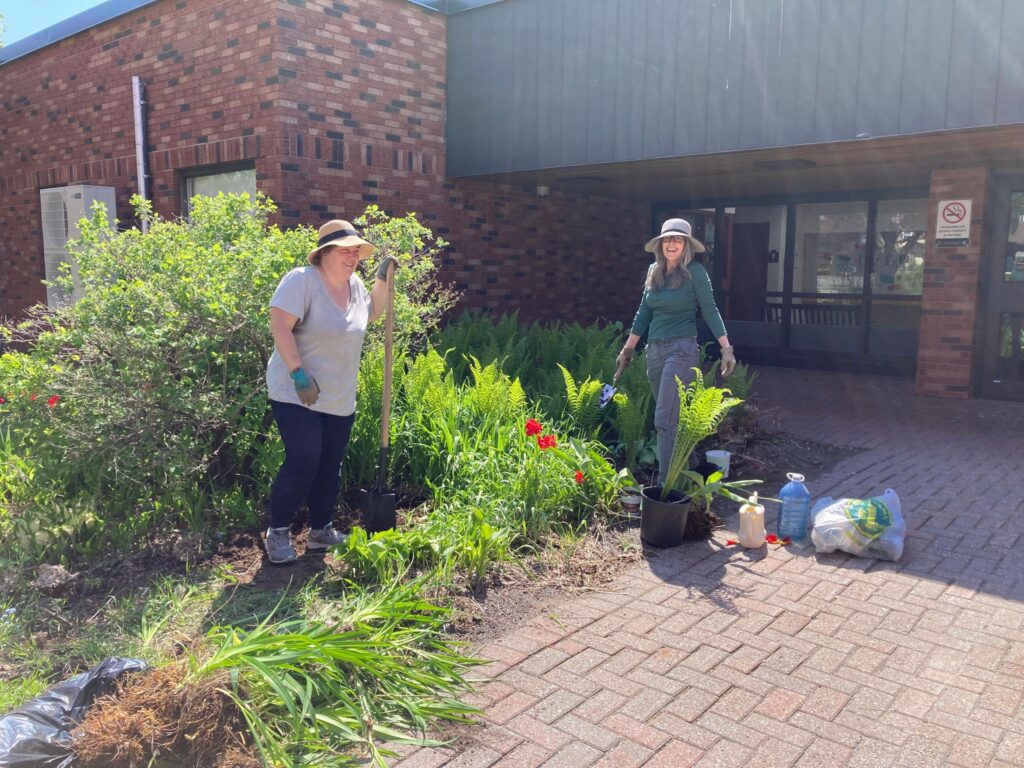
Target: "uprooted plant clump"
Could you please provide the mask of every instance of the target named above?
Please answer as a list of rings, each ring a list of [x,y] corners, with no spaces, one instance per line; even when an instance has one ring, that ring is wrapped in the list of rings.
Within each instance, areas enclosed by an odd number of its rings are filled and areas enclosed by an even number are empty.
[[[190,766],[194,768],[259,768],[262,764],[248,736],[244,721],[234,704],[220,689],[230,684],[227,672],[194,681],[187,681],[185,667],[180,663],[128,676],[120,681],[116,691],[93,702],[82,723],[73,731],[74,747],[81,768],[137,768],[141,766]]]

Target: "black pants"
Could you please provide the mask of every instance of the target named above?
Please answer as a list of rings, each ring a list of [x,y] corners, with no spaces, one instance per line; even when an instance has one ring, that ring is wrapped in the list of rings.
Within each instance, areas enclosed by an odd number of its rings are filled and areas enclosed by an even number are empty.
[[[354,415],[340,416],[317,412],[298,404],[271,401],[271,408],[284,444],[285,459],[273,483],[270,500],[271,527],[281,528],[291,525],[297,511],[304,503],[308,507],[311,528],[323,528],[334,516],[340,484],[340,471],[354,421]]]

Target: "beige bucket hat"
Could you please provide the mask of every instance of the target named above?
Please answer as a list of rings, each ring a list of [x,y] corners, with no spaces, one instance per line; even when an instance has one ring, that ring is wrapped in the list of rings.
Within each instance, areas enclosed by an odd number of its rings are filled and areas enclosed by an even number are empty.
[[[310,251],[307,256],[307,260],[311,263],[318,252],[327,247],[332,246],[350,247],[359,246],[359,259],[365,259],[371,256],[375,250],[373,245],[361,238],[351,223],[344,220],[331,220],[321,226],[318,231],[318,242],[317,247]]]
[[[678,218],[673,218],[665,221],[662,226],[661,233],[647,242],[643,249],[650,253],[654,253],[658,242],[665,237],[674,236],[681,236],[686,238],[690,245],[693,254],[706,252],[705,246],[698,240],[692,236],[692,231],[690,223],[684,219]]]

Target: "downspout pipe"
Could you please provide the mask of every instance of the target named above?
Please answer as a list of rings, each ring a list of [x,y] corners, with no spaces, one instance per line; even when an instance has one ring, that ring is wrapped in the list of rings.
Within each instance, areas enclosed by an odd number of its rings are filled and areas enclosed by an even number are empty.
[[[133,109],[134,119],[136,160],[137,168],[138,194],[143,198],[149,201],[148,182],[148,172],[145,147],[146,143],[144,114],[145,96],[145,86],[140,76],[132,76]],[[148,232],[148,219],[143,219],[141,223],[141,230],[144,234]]]

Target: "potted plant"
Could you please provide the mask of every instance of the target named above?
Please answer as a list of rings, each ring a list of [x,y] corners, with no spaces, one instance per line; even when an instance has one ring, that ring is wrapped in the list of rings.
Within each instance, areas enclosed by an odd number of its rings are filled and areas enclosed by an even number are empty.
[[[727,413],[743,401],[731,396],[728,389],[706,386],[698,368],[694,381],[687,387],[677,379],[680,398],[679,415],[675,443],[669,467],[661,471],[661,485],[642,488],[641,517],[641,539],[647,543],[659,547],[671,547],[681,543],[689,514],[694,508],[706,513],[714,496],[721,495],[742,503],[745,499],[733,491],[760,482],[755,480],[723,482],[721,471],[713,471],[707,476],[689,468],[692,454],[698,444],[715,433]]]

